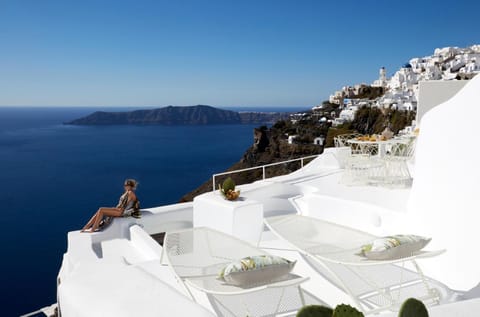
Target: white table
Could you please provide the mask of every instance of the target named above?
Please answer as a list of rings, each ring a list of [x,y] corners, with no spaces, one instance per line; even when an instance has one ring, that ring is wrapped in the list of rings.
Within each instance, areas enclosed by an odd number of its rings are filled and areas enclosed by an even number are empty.
[[[216,189],[216,191],[203,194],[194,198],[193,207],[193,223],[194,227],[208,227],[228,234],[256,245],[259,243],[263,229],[263,204],[254,200],[241,197],[234,201],[226,200]]]

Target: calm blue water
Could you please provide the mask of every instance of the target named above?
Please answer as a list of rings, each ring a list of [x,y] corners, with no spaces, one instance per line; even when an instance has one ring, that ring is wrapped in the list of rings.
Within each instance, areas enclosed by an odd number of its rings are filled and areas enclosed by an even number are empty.
[[[67,232],[81,228],[97,207],[115,205],[123,189],[122,185],[125,178],[134,178],[141,182],[137,192],[143,207],[153,207],[177,202],[182,195],[195,188],[209,178],[213,173],[222,171],[239,160],[244,152],[252,143],[254,125],[204,126],[69,126],[61,124],[100,109],[86,108],[0,108],[0,203],[2,207],[1,226],[2,255],[0,265],[3,278],[0,284],[2,297],[2,316],[16,316],[56,302],[56,278],[66,246]],[[281,108],[273,110],[290,111],[294,108]]]

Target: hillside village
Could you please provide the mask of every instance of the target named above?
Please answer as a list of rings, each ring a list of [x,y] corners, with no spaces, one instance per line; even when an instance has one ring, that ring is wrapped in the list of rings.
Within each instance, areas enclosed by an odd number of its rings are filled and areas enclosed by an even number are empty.
[[[227,171],[237,170],[322,153],[324,148],[334,146],[335,135],[356,132],[363,134],[379,134],[387,128],[396,134],[412,132],[415,125],[419,86],[420,81],[469,79],[480,72],[480,44],[465,48],[449,47],[434,50],[434,55],[421,58],[414,58],[404,65],[388,79],[386,68],[380,68],[379,78],[371,84],[360,84],[353,86],[347,86],[332,94],[329,99],[307,111],[290,115],[289,119],[280,120],[270,127],[264,126],[254,129],[254,143],[237,163],[233,164]],[[301,166],[297,162],[270,167],[267,171],[267,176],[271,177],[292,172]],[[248,183],[261,179],[261,169],[234,175],[238,184]],[[180,201],[190,201],[197,195],[211,190],[211,178],[201,186],[182,197]],[[216,180],[221,183],[222,177]]]
[[[385,128],[395,126],[392,130],[396,133],[410,131],[415,127],[415,112],[417,108],[419,88],[419,82],[435,80],[468,80],[480,72],[480,45],[474,45],[464,48],[454,47],[436,48],[433,55],[413,58],[405,64],[390,77],[387,77],[387,69],[381,67],[379,71],[379,78],[370,84],[363,83],[352,86],[346,86],[330,95],[329,99],[314,107],[308,112],[291,115],[291,123],[307,122],[312,121],[325,125],[337,127],[342,131],[355,130],[355,120],[363,121],[357,114],[363,114],[370,117],[382,116],[383,124],[373,122],[366,130],[357,132],[366,133],[378,133]],[[328,138],[326,134],[322,135],[324,128],[320,128],[311,134],[317,134],[309,141],[322,146]],[[302,143],[306,139],[304,135],[292,134],[288,136],[288,143]],[[395,117],[402,117],[400,121],[407,121],[402,124],[391,120]],[[360,112],[358,111],[363,108],[369,108]]]

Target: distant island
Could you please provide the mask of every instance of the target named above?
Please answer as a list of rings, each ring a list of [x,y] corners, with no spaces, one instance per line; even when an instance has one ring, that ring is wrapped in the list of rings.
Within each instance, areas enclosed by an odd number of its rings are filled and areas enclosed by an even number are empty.
[[[221,109],[205,105],[198,105],[194,106],[169,106],[156,109],[140,110],[120,112],[110,112],[98,111],[84,117],[73,120],[63,124],[76,125],[126,125],[130,124],[145,125],[201,125],[224,124],[261,124],[274,123],[279,120],[284,120],[289,118],[290,113],[276,112],[240,112]]]

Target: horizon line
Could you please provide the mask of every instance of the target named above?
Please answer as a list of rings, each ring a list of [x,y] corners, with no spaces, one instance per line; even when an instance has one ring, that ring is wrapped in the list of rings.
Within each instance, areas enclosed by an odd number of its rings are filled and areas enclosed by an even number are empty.
[[[280,106],[272,105],[212,105],[204,104],[182,105],[170,105],[144,105],[140,106],[130,105],[81,105],[83,106],[75,105],[0,105],[0,108],[162,108],[171,106],[176,107],[206,106],[209,106],[217,108],[293,108],[314,107],[311,105],[278,105]]]

